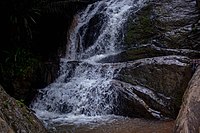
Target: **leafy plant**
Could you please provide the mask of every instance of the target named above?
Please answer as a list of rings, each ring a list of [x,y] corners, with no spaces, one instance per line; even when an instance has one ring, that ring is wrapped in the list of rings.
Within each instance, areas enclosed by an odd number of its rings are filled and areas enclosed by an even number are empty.
[[[25,41],[33,39],[32,38],[32,34],[33,28],[40,16],[40,11],[36,6],[35,2],[39,0],[30,0],[28,1],[24,0],[18,1],[20,0],[10,0],[10,3],[7,5],[8,9],[7,8],[8,13],[8,17],[10,25],[10,30],[11,36],[10,36],[13,41],[22,42],[25,40]]]

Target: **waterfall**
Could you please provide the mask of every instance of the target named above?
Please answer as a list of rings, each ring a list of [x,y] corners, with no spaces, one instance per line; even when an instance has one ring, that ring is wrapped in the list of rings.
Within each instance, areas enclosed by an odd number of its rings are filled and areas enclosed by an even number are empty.
[[[40,90],[38,96],[31,105],[31,107],[36,113],[38,117],[44,120],[57,120],[70,119],[76,117],[80,118],[82,116],[88,117],[101,116],[112,114],[116,108],[117,99],[118,95],[116,90],[112,89],[111,84],[112,79],[117,73],[119,69],[123,67],[123,64],[111,64],[107,63],[105,64],[97,63],[98,60],[107,56],[107,55],[114,54],[120,51],[123,38],[123,27],[128,15],[135,12],[143,6],[144,2],[143,0],[102,0],[89,5],[85,10],[76,15],[77,20],[76,25],[70,34],[68,45],[66,53],[66,57],[61,59],[61,63],[60,76],[56,80],[56,81],[45,88]]]

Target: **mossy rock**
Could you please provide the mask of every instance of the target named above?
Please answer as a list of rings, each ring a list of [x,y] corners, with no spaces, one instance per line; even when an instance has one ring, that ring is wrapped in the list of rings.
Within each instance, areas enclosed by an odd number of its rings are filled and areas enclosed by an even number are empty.
[[[153,20],[152,11],[153,8],[151,4],[149,4],[141,9],[135,14],[134,14],[129,18],[126,30],[124,42],[128,45],[142,43],[147,43],[152,37],[156,35],[155,28],[153,24]]]
[[[47,131],[43,125],[43,124],[28,108],[20,101],[18,101],[8,95],[4,90],[0,84],[0,106],[1,108],[0,113],[0,117],[4,122],[5,123],[10,126],[6,129],[12,131],[13,131],[17,133],[20,132],[20,133],[24,132],[29,133],[46,133]],[[1,124],[1,120],[0,122]]]

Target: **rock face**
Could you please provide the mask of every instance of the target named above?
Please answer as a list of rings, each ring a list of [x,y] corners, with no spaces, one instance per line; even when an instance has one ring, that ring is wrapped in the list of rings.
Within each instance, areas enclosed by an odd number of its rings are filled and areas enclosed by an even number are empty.
[[[193,25],[198,19],[198,14],[196,11],[196,4],[194,0],[192,1],[181,0],[170,2],[166,1],[162,2],[162,4],[156,0],[154,2],[158,3],[156,7],[155,6],[154,11],[157,16],[155,20],[155,23],[157,27],[157,31],[159,32],[158,37],[157,35],[156,40],[164,46],[172,48],[188,48],[193,49],[197,48],[196,44],[192,42],[190,36],[192,36],[193,30]]]
[[[200,132],[200,110],[199,112],[200,108],[200,66],[199,66],[196,71],[189,83],[189,85],[185,93],[183,98],[183,102],[181,108],[181,109],[178,116],[176,120],[176,123],[174,131],[176,133],[188,133],[186,132],[196,133]]]
[[[119,105],[117,113],[121,115],[125,115],[137,117],[139,116],[149,118],[164,118],[162,117],[176,118],[177,115],[180,108],[181,102],[181,98],[190,79],[192,74],[191,67],[185,62],[188,62],[188,58],[183,57],[179,56],[167,56],[163,57],[148,58],[139,60],[132,63],[130,62],[126,64],[126,67],[122,68],[114,79],[117,79],[113,83],[113,87],[120,93],[119,100]]]
[[[177,55],[186,56],[192,59],[200,58],[200,27],[199,12],[196,6],[200,7],[200,0],[185,1],[187,0],[170,1],[164,0],[165,1],[152,0],[146,6],[135,14],[132,15],[129,20],[126,28],[125,41],[126,46],[124,51],[114,55],[109,56],[100,60],[99,63],[111,63],[124,62],[147,58],[164,58],[160,56]],[[158,60],[155,59],[153,64],[149,63],[141,65],[141,62],[134,66],[127,63],[127,67],[121,69],[113,82],[113,88],[120,91],[120,100],[121,102],[119,106],[123,106],[117,112],[123,115],[147,117],[148,118],[160,116],[165,116],[175,118],[177,115],[180,108],[182,97],[192,75],[191,65],[189,67],[189,60],[180,61],[180,59],[173,60],[175,64],[166,64],[167,60],[164,59],[165,64],[160,64]],[[199,84],[200,66],[189,83],[189,86],[184,96],[184,100],[176,122],[175,132],[180,133],[190,132],[195,133],[200,132],[199,124],[200,126],[199,112],[200,108],[199,101]],[[187,65],[176,64],[178,62],[186,63]],[[135,114],[130,113],[135,111]]]
[[[111,55],[98,61],[101,63],[112,63],[132,61],[147,58],[157,59],[152,64],[142,65],[139,63],[135,66],[128,66],[120,70],[118,77],[117,75],[114,87],[122,90],[122,101],[126,101],[120,104],[125,107],[124,112],[128,112],[129,109],[140,114],[141,109],[147,118],[157,114],[170,117],[175,118],[179,111],[183,94],[192,75],[192,70],[189,64],[190,60],[181,60],[177,58],[173,60],[174,64],[168,64],[168,59],[164,59],[163,56],[175,55],[188,57],[192,59],[200,58],[200,40],[200,32],[199,15],[195,0],[189,1],[182,0],[174,1],[163,0],[165,1],[151,0],[146,6],[130,17],[126,29],[124,44],[125,43],[124,51],[114,55]],[[155,100],[151,97],[150,93],[147,96],[146,92],[154,93]],[[158,58],[163,59],[163,64],[159,63]],[[188,65],[181,65],[177,62],[182,62]],[[135,107],[130,107],[131,105],[138,106],[138,111]],[[153,110],[152,112],[148,110],[149,108]],[[139,90],[147,90],[142,92]],[[153,113],[157,111],[160,113]],[[130,98],[131,94],[133,98]],[[122,115],[123,111],[121,111]],[[144,89],[137,89],[142,88]]]
[[[199,42],[200,36],[199,37],[200,30],[199,17],[195,0],[191,1],[180,0],[178,1],[165,1],[151,0],[148,4],[136,13],[131,16],[130,17],[126,26],[125,41],[124,39],[125,46],[125,50],[117,54],[108,56],[98,61],[100,63],[106,63],[131,62],[135,60],[138,61],[145,58],[151,58],[154,63],[149,63],[148,59],[145,65],[138,62],[138,65],[129,65],[121,69],[115,79],[116,79],[113,83],[113,87],[118,90],[120,90],[120,94],[121,102],[119,106],[123,106],[116,112],[123,115],[147,117],[148,118],[161,116],[175,118],[177,115],[180,108],[182,97],[189,81],[192,75],[192,71],[189,59],[183,60],[179,58],[169,59],[175,64],[167,64],[168,60],[166,56],[172,55],[185,56],[191,59],[200,58],[200,46]],[[185,65],[180,65],[180,62],[185,63]],[[161,60],[163,60],[164,64],[160,64]],[[132,111],[136,114],[131,114]]]
[[[146,44],[144,45],[143,45],[129,49],[113,55],[111,55],[99,60],[98,62],[101,63],[111,63],[124,62],[131,61],[144,58],[156,57],[160,56],[175,55],[186,56],[190,58],[200,58],[200,51],[187,49],[171,49],[158,47],[152,44]]]
[[[149,4],[145,7],[136,13],[131,16],[127,25],[127,32],[125,36],[125,43],[129,46],[135,46],[147,43],[153,42],[155,45],[168,48],[184,48],[195,49],[195,50],[199,49],[199,45],[197,33],[199,34],[196,29],[195,23],[197,23],[199,14],[198,14],[195,0],[190,1],[182,0],[174,1],[170,1],[164,0],[166,1],[151,0]]]
[[[0,128],[2,133],[15,133],[13,132],[20,133],[45,133],[47,132],[45,128],[44,128],[42,124],[30,110],[21,102],[16,100],[11,97],[3,90],[2,86],[0,86],[0,124]]]
[[[197,5],[200,10],[200,0],[196,0]]]

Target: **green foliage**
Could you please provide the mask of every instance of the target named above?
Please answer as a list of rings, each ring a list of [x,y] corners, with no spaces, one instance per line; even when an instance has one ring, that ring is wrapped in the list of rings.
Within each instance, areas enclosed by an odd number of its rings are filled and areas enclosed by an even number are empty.
[[[6,16],[2,19],[8,19],[7,21],[9,24],[9,29],[10,39],[11,39],[13,43],[26,41],[32,39],[32,32],[33,28],[40,16],[40,10],[37,8],[36,3],[40,0],[28,0],[30,1],[24,0],[9,0],[7,1],[2,3],[5,9],[4,10]]]
[[[17,45],[27,44],[27,41],[31,41],[33,37],[33,33],[38,22],[41,18],[43,13],[50,14],[48,15],[66,13],[67,8],[69,8],[69,2],[73,2],[68,0],[4,0],[0,2],[1,13],[3,14],[2,19],[7,20],[8,24],[8,29],[6,30],[9,30],[10,38],[8,38],[12,40],[12,43],[18,43]],[[74,3],[78,1],[77,0],[73,0]]]
[[[24,104],[24,100],[16,100],[17,105],[22,108],[23,107],[27,106]]]

